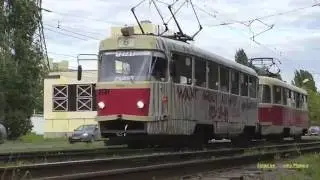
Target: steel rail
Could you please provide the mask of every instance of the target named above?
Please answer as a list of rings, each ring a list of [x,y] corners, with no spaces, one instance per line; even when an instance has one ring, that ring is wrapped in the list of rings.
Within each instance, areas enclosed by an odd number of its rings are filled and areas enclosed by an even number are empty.
[[[110,146],[106,147],[87,149],[81,149],[59,150],[55,150],[24,152],[0,153],[0,165],[13,164],[20,162],[31,163],[57,162],[66,161],[86,159],[91,158],[91,159],[96,158],[106,157],[113,156],[124,156],[138,154],[148,154],[158,152],[172,152],[177,151],[177,149],[171,148],[157,148],[135,149],[128,149],[124,146]],[[229,147],[233,147],[230,142],[220,142],[214,143],[206,146],[203,148],[211,149],[215,149]],[[248,147],[253,147],[259,145],[287,144],[291,144],[293,142],[287,141],[281,141],[274,143],[267,142],[263,141],[256,141],[251,143]],[[302,140],[305,142],[313,142],[316,140]]]
[[[104,176],[112,170],[117,172],[122,169],[139,168],[154,166],[161,166],[161,164],[182,163],[198,160],[205,161],[225,157],[231,157],[249,154],[258,154],[265,153],[269,151],[280,150],[289,151],[287,150],[297,151],[297,149],[314,148],[320,148],[320,142],[309,142],[307,143],[296,143],[281,145],[274,145],[257,147],[247,148],[228,148],[211,150],[207,150],[183,152],[170,152],[144,155],[140,155],[121,157],[106,158],[86,160],[62,162],[37,164],[17,166],[13,166],[4,168],[0,168],[1,174],[5,177],[10,177],[10,175],[20,173],[21,176],[27,173],[31,174],[33,178],[40,178],[45,179],[55,178],[59,174],[59,178],[78,176],[83,176],[87,177],[89,175],[95,176],[103,171]],[[87,174],[80,174],[85,172]]]
[[[93,179],[97,180],[102,179],[114,180],[123,179],[137,180],[144,179],[158,179],[171,178],[193,174],[201,172],[205,172],[207,170],[219,169],[238,166],[255,163],[272,159],[277,155],[280,155],[285,158],[288,154],[293,155],[299,155],[303,153],[313,152],[317,151],[318,153],[320,150],[320,146],[316,146],[314,147],[306,147],[300,148],[298,152],[297,149],[275,150],[263,153],[258,153],[246,155],[238,155],[227,157],[220,157],[212,159],[189,160],[189,161],[167,163],[161,164],[128,168],[115,169],[102,171],[80,173],[58,176],[43,178],[40,179],[47,180],[78,180]]]

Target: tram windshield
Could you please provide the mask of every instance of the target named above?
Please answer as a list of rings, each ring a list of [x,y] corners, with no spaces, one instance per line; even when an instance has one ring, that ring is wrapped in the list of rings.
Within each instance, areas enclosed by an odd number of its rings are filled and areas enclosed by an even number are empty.
[[[159,52],[145,51],[114,51],[112,52],[106,52],[101,54],[101,58],[99,64],[99,81],[159,81],[166,81],[167,77],[167,61],[164,54]]]

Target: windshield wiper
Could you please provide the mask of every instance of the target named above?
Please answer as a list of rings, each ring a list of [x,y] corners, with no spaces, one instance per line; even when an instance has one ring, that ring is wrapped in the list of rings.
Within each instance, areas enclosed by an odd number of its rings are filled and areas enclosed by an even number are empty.
[[[134,84],[134,76],[129,75],[131,83]]]

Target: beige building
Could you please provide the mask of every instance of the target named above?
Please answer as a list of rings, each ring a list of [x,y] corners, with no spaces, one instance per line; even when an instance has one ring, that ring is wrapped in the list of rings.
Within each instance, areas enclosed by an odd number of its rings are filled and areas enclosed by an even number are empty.
[[[97,71],[83,71],[83,77],[81,81],[77,81],[77,71],[71,70],[72,71],[51,72],[48,77],[44,81],[44,116],[45,124],[44,137],[59,137],[69,135],[76,128],[81,125],[86,124],[96,124],[95,118],[96,114],[95,107],[95,84],[97,77]]]

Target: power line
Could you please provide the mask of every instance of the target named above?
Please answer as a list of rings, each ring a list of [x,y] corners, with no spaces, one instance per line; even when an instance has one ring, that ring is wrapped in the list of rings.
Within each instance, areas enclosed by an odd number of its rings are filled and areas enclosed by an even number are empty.
[[[247,20],[242,21],[232,20],[230,20],[234,22],[223,22],[219,24],[211,25],[208,26],[222,26],[234,24],[242,24],[247,26],[246,23],[249,23],[253,21],[258,20],[266,19],[277,16],[281,16],[287,14],[299,11],[306,9],[312,8],[318,6],[320,6],[320,3],[315,3],[317,4],[314,4],[310,6],[311,5],[304,7],[296,8],[288,11],[282,12],[271,14],[264,16],[254,18]]]
[[[89,20],[94,21],[110,24],[118,25],[122,25],[126,23],[121,23],[113,21],[109,21],[98,19],[90,18],[81,16],[73,15],[65,13],[55,11],[45,8],[40,8],[44,11],[50,13],[59,14],[57,15],[65,16],[73,18],[82,19],[82,20],[85,19]]]
[[[64,27],[70,29],[74,29],[72,30],[84,32],[90,34],[98,35],[101,36],[105,36],[105,34],[100,33],[96,31],[93,31],[83,30],[83,27],[78,27],[80,26],[76,27],[74,26],[62,25],[60,20],[59,22],[58,20],[58,23],[54,25],[52,25],[50,26],[55,26]],[[49,26],[50,24],[44,24]]]
[[[280,56],[284,59],[291,61],[292,61],[291,59],[287,58],[280,54],[282,53],[280,51],[279,55],[273,50],[265,45],[261,43],[256,41],[257,40],[252,39],[248,39],[249,40],[262,47],[269,50],[270,51],[280,57]],[[197,6],[195,7],[197,8],[203,12],[216,19],[219,19],[214,15],[213,15],[205,10]],[[236,29],[230,26],[225,26],[229,28],[230,29],[234,29],[234,30]],[[299,69],[297,68],[293,66],[295,69]],[[217,11],[214,12],[218,13]],[[241,35],[243,35],[242,33]],[[246,38],[247,40],[247,36]]]
[[[51,54],[62,56],[68,57],[77,58],[77,57],[69,54],[65,54],[52,52],[49,51],[48,53]]]
[[[74,34],[85,37],[96,40],[100,40],[98,39],[94,37],[93,37],[83,34],[75,32],[62,28],[58,25],[57,27],[47,24],[45,24],[45,25],[50,27],[59,29],[60,30],[68,32]]]
[[[75,38],[81,40],[87,41],[89,39],[84,39],[79,37],[68,34],[58,31],[48,28],[45,27],[43,28],[49,31],[64,35],[66,36]]]

